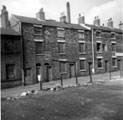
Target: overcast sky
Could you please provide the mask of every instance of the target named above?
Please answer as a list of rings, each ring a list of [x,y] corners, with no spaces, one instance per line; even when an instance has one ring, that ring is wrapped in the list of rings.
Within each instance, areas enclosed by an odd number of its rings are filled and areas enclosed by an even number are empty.
[[[107,21],[110,17],[113,19],[114,23],[114,27],[118,27],[119,21],[122,21],[123,23],[123,0],[1,0],[0,5],[0,9],[2,9],[2,5],[4,5],[6,6],[8,11],[9,11],[9,16],[12,14],[20,15],[22,16],[35,17],[36,12],[38,12],[40,8],[44,8],[46,19],[54,19],[58,21],[59,21],[59,18],[62,12],[65,12],[66,15],[66,2],[70,1],[71,19],[72,23],[77,23],[78,21],[78,14],[80,13],[84,13],[85,18],[85,22],[88,23],[92,24],[95,16],[99,16],[99,17],[101,20],[101,24],[104,23],[106,27],[107,23]]]

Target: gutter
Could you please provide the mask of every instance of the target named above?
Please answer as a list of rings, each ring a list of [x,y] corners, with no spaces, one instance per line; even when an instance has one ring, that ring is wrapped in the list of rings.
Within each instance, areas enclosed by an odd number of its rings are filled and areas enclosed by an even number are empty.
[[[92,31],[92,59],[93,63],[92,61],[93,67],[92,68],[92,72],[95,73],[95,69],[94,65],[95,67],[94,62],[95,64],[94,55],[94,42],[93,31],[93,27],[91,31]]]

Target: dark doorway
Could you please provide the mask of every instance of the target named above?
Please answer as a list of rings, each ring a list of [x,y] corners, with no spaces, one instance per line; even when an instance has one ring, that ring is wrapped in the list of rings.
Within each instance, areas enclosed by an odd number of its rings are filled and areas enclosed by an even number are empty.
[[[90,82],[94,82],[92,80],[92,62],[88,62],[89,74],[90,78]]]
[[[46,69],[44,70],[46,70],[45,75],[45,82],[49,82],[52,81],[52,68],[50,64],[48,63],[46,63],[44,64]]]
[[[70,64],[70,78],[75,77],[75,64]]]
[[[108,60],[105,60],[105,72],[108,72]]]
[[[42,64],[38,63],[36,65],[36,81],[39,82],[38,79],[38,75],[41,75],[42,74],[41,69],[41,65]]]
[[[117,60],[117,65],[119,71],[121,67],[121,60]]]

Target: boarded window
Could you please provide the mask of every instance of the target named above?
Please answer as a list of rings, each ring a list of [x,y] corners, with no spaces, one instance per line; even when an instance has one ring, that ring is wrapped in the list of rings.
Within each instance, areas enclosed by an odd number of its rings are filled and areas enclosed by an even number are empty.
[[[80,70],[86,70],[86,60],[80,60]]]
[[[79,43],[79,52],[81,53],[85,53],[85,43]]]
[[[43,42],[35,42],[35,44],[36,54],[42,54],[43,52]]]
[[[65,43],[63,42],[58,42],[58,47],[59,53],[65,53]]]
[[[112,64],[113,68],[115,66],[117,66],[117,59],[116,58],[112,58]]]
[[[13,64],[7,64],[6,67],[6,75],[7,79],[14,79],[15,77],[14,69],[15,65]]]
[[[78,33],[79,39],[84,39],[84,32],[80,32]]]
[[[101,58],[97,58],[97,67],[99,68],[103,68],[103,59]]]
[[[97,42],[96,47],[97,45],[97,52],[102,52],[102,43],[98,42],[100,43]]]
[[[60,73],[66,72],[66,62],[62,62],[64,61],[60,62]]]
[[[65,31],[63,30],[58,30],[58,37],[65,37]]]

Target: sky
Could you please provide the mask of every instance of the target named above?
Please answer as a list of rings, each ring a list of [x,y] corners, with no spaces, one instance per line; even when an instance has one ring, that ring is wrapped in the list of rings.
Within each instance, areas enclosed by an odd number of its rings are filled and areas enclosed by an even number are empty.
[[[4,5],[6,6],[9,13],[9,16],[11,16],[11,14],[14,14],[22,16],[32,17],[36,17],[36,13],[40,10],[39,9],[43,8],[45,13],[46,19],[53,19],[59,21],[59,19],[61,15],[62,11],[63,13],[64,11],[66,16],[66,2],[70,2],[71,18],[71,22],[76,24],[78,23],[78,19],[79,13],[83,14],[85,17],[85,23],[92,24],[95,16],[99,16],[102,25],[104,23],[105,26],[107,26],[107,20],[110,18],[112,18],[114,22],[114,27],[118,28],[118,25],[121,20],[123,23],[123,0],[1,0],[0,5],[0,9],[2,9],[2,5]]]

